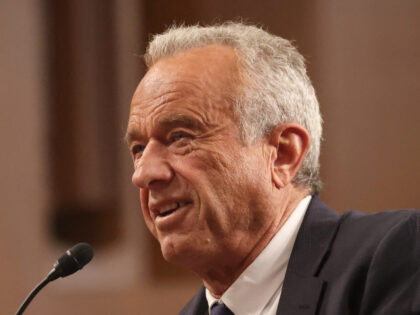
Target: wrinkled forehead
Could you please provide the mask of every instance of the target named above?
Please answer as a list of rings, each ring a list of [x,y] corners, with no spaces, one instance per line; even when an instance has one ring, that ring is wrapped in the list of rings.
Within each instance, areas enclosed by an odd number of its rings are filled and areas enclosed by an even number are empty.
[[[155,62],[149,70],[156,69],[163,67],[170,67],[174,70],[182,70],[182,74],[206,72],[223,75],[230,75],[236,72],[238,64],[239,58],[232,47],[214,44],[181,51],[169,56],[163,57]]]
[[[141,81],[134,94],[132,106],[136,105],[138,100],[142,100],[159,96],[164,97],[172,92],[196,93],[201,92],[203,97],[210,98],[216,101],[227,96],[232,96],[235,92],[239,85],[238,64],[238,57],[232,48],[226,46],[212,45],[194,49],[179,53],[173,56],[163,58],[156,62],[149,70]]]

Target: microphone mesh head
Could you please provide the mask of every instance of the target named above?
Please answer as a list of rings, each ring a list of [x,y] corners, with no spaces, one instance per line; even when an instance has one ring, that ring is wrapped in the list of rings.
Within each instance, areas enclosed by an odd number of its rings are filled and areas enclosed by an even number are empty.
[[[48,275],[50,282],[60,277],[65,277],[83,268],[86,264],[90,262],[93,257],[93,249],[89,244],[85,243],[79,243],[68,250],[54,263],[54,267],[52,271]]]
[[[93,257],[94,254],[93,249],[88,243],[78,243],[69,250],[74,259],[78,262],[79,266],[79,268],[81,268],[85,265],[90,262]]]

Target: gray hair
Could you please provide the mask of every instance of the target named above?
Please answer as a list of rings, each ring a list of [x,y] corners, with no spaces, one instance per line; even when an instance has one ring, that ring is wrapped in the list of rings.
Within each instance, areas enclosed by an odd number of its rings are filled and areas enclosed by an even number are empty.
[[[231,22],[227,22],[219,25],[203,27],[199,26],[173,26],[163,33],[153,37],[147,49],[145,56],[146,63],[149,68],[160,59],[188,50],[214,44],[224,45],[233,48],[240,59],[239,64],[241,80],[245,82],[238,93],[234,98],[233,107],[234,115],[238,121],[243,142],[249,143],[260,139],[277,125],[288,122],[295,122],[303,126],[310,133],[311,145],[301,167],[293,180],[293,185],[309,188],[313,192],[318,192],[322,186],[319,176],[319,164],[320,144],[322,136],[322,121],[317,100],[314,89],[306,72],[305,60],[290,41],[271,34],[255,26]]]

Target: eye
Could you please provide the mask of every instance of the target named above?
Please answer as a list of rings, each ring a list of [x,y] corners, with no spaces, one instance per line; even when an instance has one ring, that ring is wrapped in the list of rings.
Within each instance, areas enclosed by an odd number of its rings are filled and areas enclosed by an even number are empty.
[[[175,131],[177,132],[173,132],[170,136],[170,140],[171,142],[175,142],[180,141],[190,136],[186,133],[182,131]]]
[[[131,150],[132,151],[132,155],[135,156],[138,154],[144,153],[143,152],[145,148],[145,146],[143,145],[137,144],[133,146]]]

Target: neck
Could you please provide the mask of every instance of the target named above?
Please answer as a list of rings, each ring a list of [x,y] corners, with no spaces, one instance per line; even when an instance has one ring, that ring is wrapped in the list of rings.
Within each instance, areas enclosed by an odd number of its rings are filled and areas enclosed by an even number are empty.
[[[217,259],[223,263],[215,264],[211,264],[211,268],[202,270],[197,273],[203,281],[205,286],[215,298],[220,298],[223,294],[264,249],[274,236],[281,228],[293,212],[301,200],[308,195],[307,191],[297,189],[291,186],[285,188],[284,193],[278,196],[277,201],[271,212],[272,216],[267,221],[267,225],[263,226],[259,233],[251,235],[251,239],[254,239],[248,243],[253,245],[250,249],[249,245],[245,251],[239,251],[234,248],[226,247],[221,255],[230,257],[227,259]]]

